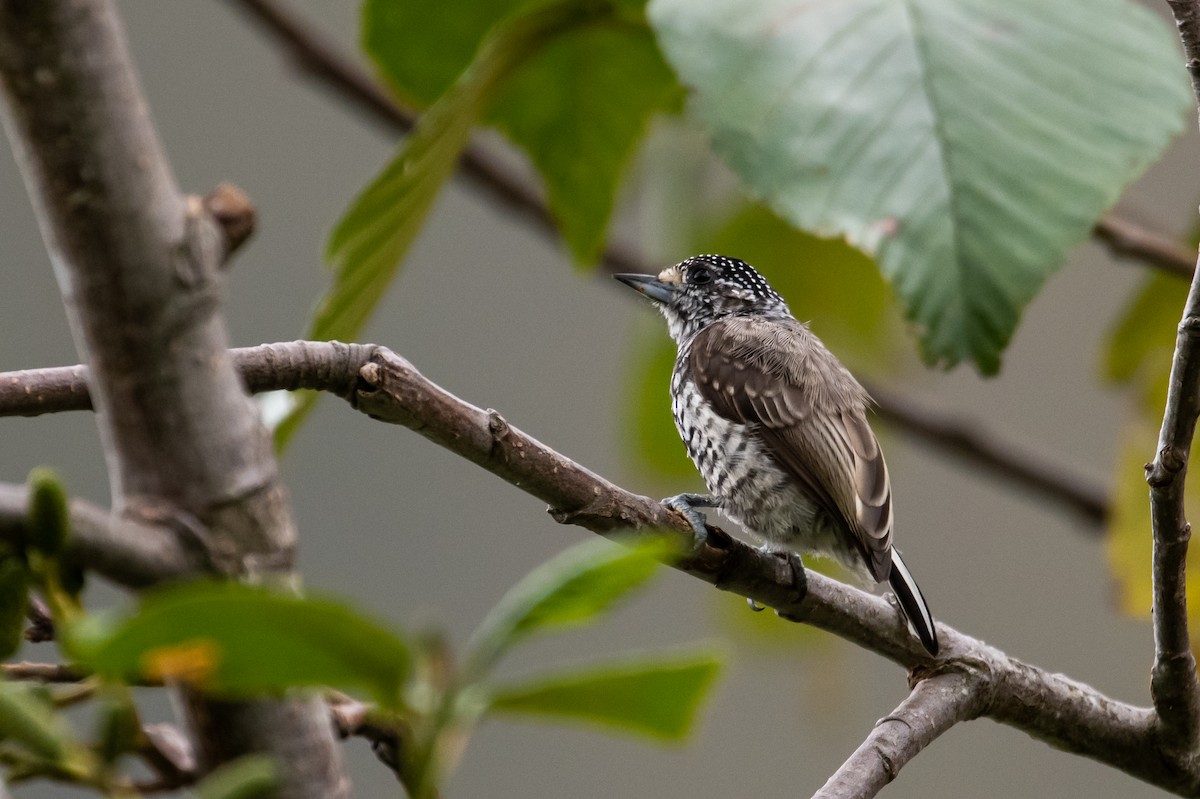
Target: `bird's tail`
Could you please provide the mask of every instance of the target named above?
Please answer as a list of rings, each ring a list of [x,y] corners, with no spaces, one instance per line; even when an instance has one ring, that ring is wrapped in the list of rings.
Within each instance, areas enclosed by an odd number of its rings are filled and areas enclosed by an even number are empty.
[[[913,578],[898,551],[892,550],[892,564],[889,580],[890,585],[896,596],[916,635],[930,655],[938,654],[939,647],[934,620],[919,587]]]

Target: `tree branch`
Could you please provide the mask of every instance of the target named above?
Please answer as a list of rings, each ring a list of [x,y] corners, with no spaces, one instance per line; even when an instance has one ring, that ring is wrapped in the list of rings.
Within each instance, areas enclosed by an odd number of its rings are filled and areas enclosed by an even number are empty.
[[[122,516],[177,519],[181,530],[197,525],[209,535],[223,572],[289,573],[297,534],[266,433],[233,368],[221,313],[221,265],[234,243],[205,201],[184,196],[176,185],[150,117],[112,0],[0,0],[0,87],[8,108],[3,120],[36,211],[79,351],[90,364],[87,381],[104,445],[115,510]],[[344,797],[349,789],[324,708],[312,700],[218,703],[184,692],[201,761],[205,769],[252,751],[274,756],[284,767],[279,797]]]
[[[1195,271],[1178,330],[1164,415],[1155,460],[1147,466],[1153,536],[1153,607],[1155,654],[1150,687],[1158,718],[1158,734],[1168,755],[1195,762],[1200,741],[1200,690],[1188,627],[1186,559],[1191,530],[1185,514],[1185,482],[1188,460],[1200,406],[1200,270]],[[1168,0],[1179,30],[1197,102],[1200,107],[1200,3],[1195,0]]]
[[[87,675],[69,664],[63,664],[32,662],[0,663],[0,673],[5,679],[34,681],[45,683],[77,683],[85,679]]]
[[[1108,498],[1102,488],[1077,475],[1064,466],[1052,464],[1036,453],[1016,448],[969,420],[959,419],[872,383],[867,387],[877,402],[877,413],[884,420],[923,443],[969,463],[1082,517],[1092,525],[1088,530],[1098,535],[1109,510]],[[34,416],[49,413],[90,409],[86,367],[77,365],[0,373],[0,416]],[[249,370],[273,376],[317,370],[312,359],[325,356],[309,351],[299,361],[265,367],[260,358],[291,358],[291,351],[278,349],[278,344],[233,350],[235,363],[252,393],[279,389],[271,379],[262,380]],[[319,378],[310,374],[283,388],[321,388]]]
[[[377,420],[404,425],[549,504],[553,518],[603,534],[619,530],[667,530],[690,546],[693,534],[686,520],[654,500],[625,491],[508,424],[497,412],[474,407],[427,380],[410,363],[385,348],[375,347],[357,370],[358,382],[349,400],[353,406]],[[1182,793],[1200,791],[1200,764],[1164,761],[1150,734],[1154,712],[1112,700],[1089,687],[1016,660],[985,644],[939,623],[944,655],[938,662],[939,670],[977,672],[979,681],[993,687],[979,712],[1066,750],[1108,763],[1151,783]],[[801,583],[796,564],[741,543],[714,529],[704,544],[674,566],[684,572],[778,610],[782,616],[824,628],[911,669],[927,666],[931,660],[910,634],[895,607],[884,600],[813,572]],[[272,346],[272,350],[321,352],[332,390],[343,395],[357,355],[348,345],[299,342]]]
[[[888,716],[878,721],[869,736],[813,797],[813,799],[869,799],[894,780],[903,766],[956,723],[974,718],[985,706],[987,687],[973,679],[974,675],[964,672],[945,672],[920,680],[906,699]]]
[[[1110,212],[1102,216],[1094,227],[1092,235],[1106,245],[1114,256],[1130,258],[1168,273],[1189,280],[1195,269],[1195,258],[1189,250],[1180,244],[1178,240],[1157,231],[1142,227],[1125,218]]]
[[[654,500],[624,490],[509,425],[497,412],[471,406],[427,380],[411,364],[382,346],[300,341],[232,350],[233,359],[251,391],[305,388],[336,393],[357,409],[381,421],[404,425],[548,503],[555,519],[603,534],[629,530],[669,530],[690,546],[693,534],[686,520]],[[936,662],[938,671],[969,674],[972,684],[987,685],[978,713],[1024,731],[1059,748],[1098,760],[1178,794],[1200,791],[1200,764],[1163,758],[1153,735],[1154,711],[1118,702],[1080,683],[1022,662],[940,623],[938,632],[945,656]],[[828,630],[911,669],[922,669],[931,664],[923,649],[912,639],[896,608],[882,599],[811,572],[803,582],[796,564],[736,541],[715,528],[704,545],[673,566],[700,579],[777,609],[783,616]],[[61,392],[47,389],[40,408],[87,407],[78,372],[69,369],[28,371],[35,376],[52,370]],[[10,375],[0,375],[0,386],[11,386]]]
[[[143,588],[165,581],[181,579],[205,570],[207,559],[201,539],[186,545],[187,538],[169,527],[132,518],[122,518],[83,500],[75,499],[70,502],[71,535],[67,543],[69,553],[80,563],[118,584],[134,588]],[[28,488],[22,485],[0,484],[0,539],[11,541],[25,540],[24,528],[28,518]]]
[[[234,359],[252,391],[304,388],[334,392],[360,411],[380,421],[404,425],[549,504],[554,519],[604,534],[620,531],[670,531],[689,547],[694,539],[688,521],[656,501],[624,490],[508,424],[497,412],[472,406],[427,380],[407,361],[383,347],[325,342],[294,342],[233,350]],[[1057,747],[1104,762],[1168,790],[1184,793],[1200,791],[1200,764],[1162,758],[1153,734],[1154,711],[1118,702],[1085,685],[1019,661],[942,623],[938,625],[944,656],[936,662],[937,671],[969,674],[973,684],[987,685],[978,713],[1022,730]],[[710,583],[777,609],[783,616],[833,632],[921,674],[932,663],[920,645],[913,640],[896,608],[884,600],[810,571],[806,580],[796,563],[743,544],[714,527],[706,543],[672,566]]]
[[[955,418],[946,412],[933,409],[875,384],[866,384],[881,419],[922,442],[959,459],[1080,516],[1091,524],[1086,530],[1097,536],[1103,534],[1103,524],[1110,511],[1109,497],[1103,488],[1060,464],[1052,464],[1043,455],[1011,445],[973,420]]]

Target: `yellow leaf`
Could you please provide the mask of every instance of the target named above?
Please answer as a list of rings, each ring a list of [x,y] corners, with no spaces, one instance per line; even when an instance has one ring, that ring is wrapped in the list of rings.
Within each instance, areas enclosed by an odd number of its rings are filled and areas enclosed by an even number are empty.
[[[220,660],[221,654],[220,646],[212,639],[195,639],[168,646],[155,648],[148,651],[141,657],[141,670],[144,676],[150,680],[182,682],[195,687],[203,687],[209,684]]]

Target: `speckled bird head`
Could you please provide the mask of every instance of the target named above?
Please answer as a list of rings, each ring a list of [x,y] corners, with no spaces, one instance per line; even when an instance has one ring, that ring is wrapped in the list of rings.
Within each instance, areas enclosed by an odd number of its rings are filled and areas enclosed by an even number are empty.
[[[735,316],[761,316],[769,318],[783,318],[792,316],[783,299],[755,269],[744,261],[719,255],[704,254],[691,257],[662,271],[657,276],[634,274],[617,274],[615,278],[652,299],[667,320],[671,335],[677,342],[682,343],[713,322]]]

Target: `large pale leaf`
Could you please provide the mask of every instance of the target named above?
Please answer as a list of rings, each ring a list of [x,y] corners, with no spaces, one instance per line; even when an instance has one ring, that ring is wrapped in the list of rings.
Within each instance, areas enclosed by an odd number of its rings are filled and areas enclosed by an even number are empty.
[[[122,618],[88,616],[70,632],[71,653],[99,674],[126,680],[148,678],[181,680],[214,692],[242,696],[267,692],[277,693],[293,687],[322,685],[364,689],[383,705],[397,707],[410,660],[407,644],[392,630],[346,606],[330,600],[300,598],[238,584],[203,582],[169,588],[146,596],[135,614]]]
[[[922,348],[927,360],[949,365],[967,359],[994,373],[1023,308],[1070,248],[1086,236],[1096,218],[1182,127],[1190,100],[1178,50],[1168,29],[1146,9],[1125,0],[768,0],[748,4],[739,0],[651,0],[650,17],[670,62],[695,93],[695,109],[710,130],[714,146],[752,191],[788,220],[812,231],[843,235],[875,258],[922,332]]]
[[[667,67],[641,15],[640,3],[611,3],[595,24],[580,27],[549,43],[517,68],[484,117],[527,153],[546,183],[549,206],[571,251],[579,262],[591,262],[601,248],[620,178],[653,113],[676,110],[683,94],[671,70]],[[429,103],[446,89],[466,65],[489,29],[510,15],[547,3],[543,0],[463,0],[451,15],[432,3],[368,0],[363,9],[363,46],[400,96],[421,106]]]
[[[591,540],[568,550],[537,568],[510,590],[484,619],[468,644],[470,666],[466,669],[475,678],[481,677],[512,644],[539,632],[574,627],[584,624],[610,609],[620,600],[651,577],[662,559],[674,550],[666,539],[646,538],[624,547],[602,539]]]
[[[721,660],[713,653],[704,652],[682,656],[650,656],[615,664],[606,664],[569,672],[538,677],[523,684],[498,688],[491,697],[491,710],[499,712],[540,715],[600,725],[613,729],[671,741],[681,740],[690,730],[698,708],[720,672]]]

